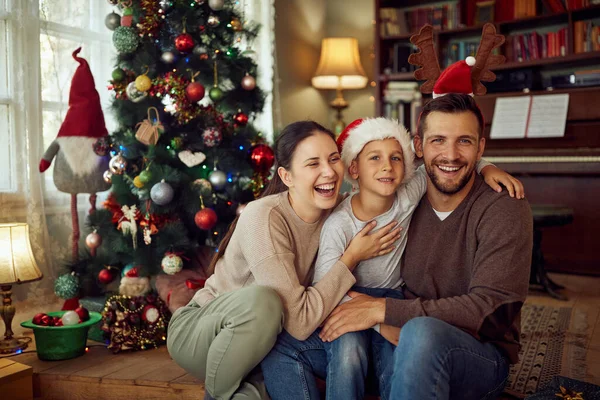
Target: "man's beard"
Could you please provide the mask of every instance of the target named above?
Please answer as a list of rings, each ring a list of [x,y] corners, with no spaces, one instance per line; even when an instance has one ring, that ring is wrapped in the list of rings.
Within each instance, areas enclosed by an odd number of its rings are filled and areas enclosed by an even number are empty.
[[[442,193],[448,195],[452,195],[457,193],[463,189],[467,184],[473,175],[475,169],[475,165],[471,166],[463,176],[459,180],[456,184],[442,182],[442,181],[435,172],[435,168],[438,168],[434,165],[425,163],[426,171],[432,182],[435,187]]]

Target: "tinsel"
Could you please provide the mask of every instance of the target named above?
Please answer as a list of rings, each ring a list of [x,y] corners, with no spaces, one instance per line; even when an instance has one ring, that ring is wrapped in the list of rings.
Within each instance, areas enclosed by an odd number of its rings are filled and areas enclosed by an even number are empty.
[[[126,89],[129,83],[135,80],[136,76],[135,72],[127,69],[123,69],[125,73],[125,78],[120,81],[111,80],[107,88],[110,90],[114,91],[116,99],[126,99],[127,97],[126,93]]]
[[[161,18],[161,14],[158,12],[160,8],[158,4],[155,0],[140,0],[140,7],[142,11],[142,16],[141,16],[137,25],[138,35],[143,38],[145,36],[152,37],[156,37],[159,30],[163,21],[163,18]]]

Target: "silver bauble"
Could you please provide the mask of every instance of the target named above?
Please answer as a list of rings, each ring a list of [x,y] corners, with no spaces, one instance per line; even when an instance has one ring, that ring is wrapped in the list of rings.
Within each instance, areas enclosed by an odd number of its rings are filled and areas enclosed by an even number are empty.
[[[75,325],[79,324],[80,320],[78,313],[72,310],[68,310],[70,311],[67,311],[62,315],[61,320],[63,324],[63,326],[68,326]]]
[[[247,74],[242,78],[241,83],[242,88],[248,91],[249,91],[253,90],[256,86],[256,81],[254,77],[248,74]]]
[[[223,9],[225,2],[224,0],[208,0],[208,4],[211,9],[215,11],[219,11],[222,9]]]
[[[102,243],[102,238],[100,234],[99,234],[95,231],[94,231],[87,235],[85,242],[88,248],[93,249],[95,249],[99,247]]]
[[[151,188],[150,195],[152,201],[158,205],[165,205],[171,202],[174,196],[174,191],[171,185],[163,180],[156,184]]]
[[[106,170],[103,175],[103,178],[105,182],[111,184],[112,182],[112,176],[113,174],[108,170]]]
[[[118,154],[112,158],[109,163],[109,171],[113,174],[115,174],[119,175],[123,174],[127,165],[127,161],[126,160],[121,154]]]
[[[218,191],[224,189],[227,182],[227,176],[223,171],[217,170],[213,170],[209,175],[209,181],[212,185],[214,189]]]
[[[135,81],[133,81],[128,84],[126,88],[126,92],[128,99],[134,103],[136,103],[140,102],[146,98],[147,96],[147,92],[142,92],[136,89]]]
[[[164,63],[169,64],[173,63],[175,60],[175,56],[173,52],[169,51],[162,52],[161,59]]]
[[[220,18],[217,16],[213,14],[212,14],[208,17],[207,22],[207,24],[211,27],[213,28],[218,26],[220,23]]]
[[[110,30],[114,30],[121,25],[121,16],[114,12],[112,12],[106,16],[105,21],[105,26]]]

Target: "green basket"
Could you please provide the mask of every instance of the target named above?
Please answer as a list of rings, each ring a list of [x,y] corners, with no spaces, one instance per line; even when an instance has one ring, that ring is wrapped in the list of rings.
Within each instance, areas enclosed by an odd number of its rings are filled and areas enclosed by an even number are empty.
[[[101,320],[101,314],[97,312],[90,312],[90,317],[87,321],[74,325],[57,327],[36,325],[30,320],[21,323],[22,327],[33,329],[35,338],[38,358],[41,360],[62,360],[74,358],[83,355],[86,349],[87,334],[90,327]],[[66,311],[46,313],[52,317],[61,317]]]

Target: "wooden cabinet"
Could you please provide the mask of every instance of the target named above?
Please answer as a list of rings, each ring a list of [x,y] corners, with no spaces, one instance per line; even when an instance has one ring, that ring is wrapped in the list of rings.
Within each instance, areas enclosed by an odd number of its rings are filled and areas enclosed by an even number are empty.
[[[508,38],[500,51],[509,59],[503,64],[492,70],[499,75],[523,78],[525,91],[512,88],[517,86],[499,81],[488,86],[488,95],[476,97],[485,119],[486,150],[484,156],[502,168],[516,175],[526,183],[526,193],[530,203],[560,204],[572,207],[575,213],[573,225],[544,231],[543,248],[549,270],[600,275],[600,254],[595,249],[600,240],[597,228],[600,223],[600,147],[600,6],[586,0],[496,0],[494,14],[503,21],[493,21],[499,33]],[[389,82],[414,82],[412,70],[398,56],[406,57],[410,36],[419,30],[414,22],[428,22],[438,26],[434,36],[440,66],[444,68],[453,54],[466,56],[473,47],[470,43],[479,41],[481,34],[481,24],[468,25],[476,18],[478,0],[427,1],[376,0],[375,61],[377,86],[376,105],[377,115],[384,115],[390,107],[386,103]],[[500,97],[549,94],[566,93],[570,94],[565,136],[556,138],[490,139],[490,131],[496,100]],[[598,81],[588,80],[587,86],[568,86],[566,82],[577,79],[587,73],[586,77],[599,76]],[[562,4],[586,6],[580,9],[552,10],[551,5]],[[514,18],[514,7],[535,7],[521,10],[528,17]],[[410,121],[419,116],[408,113],[403,122],[410,127]],[[408,21],[393,21],[408,15]],[[420,108],[408,107],[417,112]],[[563,86],[557,83],[563,78]],[[391,87],[403,86],[396,83]]]

